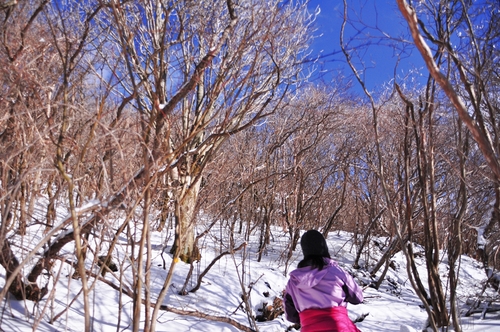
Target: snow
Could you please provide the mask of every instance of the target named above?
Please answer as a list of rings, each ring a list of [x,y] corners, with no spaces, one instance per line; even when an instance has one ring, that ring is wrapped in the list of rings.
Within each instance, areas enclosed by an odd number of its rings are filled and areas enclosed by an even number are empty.
[[[258,234],[250,237],[247,246],[231,255],[224,255],[204,277],[199,290],[187,295],[179,295],[189,268],[189,264],[177,263],[171,286],[163,303],[171,307],[188,311],[197,311],[215,316],[228,317],[246,326],[251,326],[242,304],[242,286],[249,293],[253,317],[257,316],[264,303],[271,304],[275,297],[279,297],[286,284],[284,251],[288,242],[287,233],[278,228],[273,228],[273,237],[262,257],[261,262],[257,262]],[[394,256],[394,269],[390,269],[379,291],[368,286],[372,280],[368,272],[351,268],[357,249],[352,240],[352,234],[344,232],[331,232],[327,239],[332,258],[352,274],[364,290],[365,302],[359,305],[350,305],[348,309],[351,319],[367,316],[356,324],[361,331],[422,331],[426,323],[427,316],[406,275],[405,260],[401,253]],[[16,301],[10,297],[1,304],[0,331],[31,331],[83,331],[83,301],[81,295],[75,297],[81,290],[81,280],[71,278],[73,271],[71,265],[58,261],[54,266],[49,285],[49,292],[39,304],[28,301]],[[132,298],[120,293],[105,282],[89,277],[92,331],[132,331]],[[157,318],[156,330],[161,332],[204,331],[240,331],[235,327],[226,323],[161,311]],[[171,244],[173,229],[166,229],[152,234],[151,300],[155,303],[155,297],[161,290],[171,262],[168,245],[162,254],[166,242]],[[460,288],[458,292],[462,313],[466,312],[465,303],[474,299],[481,290],[486,276],[479,263],[471,258],[462,256],[460,270]],[[193,277],[188,281],[187,291],[196,286],[197,278],[216,256],[227,250],[218,239],[225,234],[222,226],[218,225],[199,243],[202,255],[202,260],[194,265]],[[124,284],[131,288],[133,284],[127,239],[122,236],[112,258],[119,263],[121,272],[107,273],[104,279],[118,286],[120,276]],[[500,331],[500,313],[488,313],[483,320],[479,312],[468,317],[462,316],[462,331]],[[282,315],[275,320],[257,323],[257,330],[264,332],[285,331],[291,324]],[[369,259],[372,264],[383,251],[374,245],[371,249],[369,258],[364,254],[361,266]],[[302,256],[299,249],[294,252],[288,271],[292,271]],[[61,255],[67,259],[74,261],[73,250],[69,245]],[[424,262],[417,257],[420,274],[425,282]],[[2,285],[5,280],[5,271],[1,270],[0,275]],[[237,246],[246,239],[236,237],[235,242]],[[443,262],[442,270],[445,277],[446,266]],[[56,320],[50,325],[50,320],[57,316]],[[91,272],[98,273],[97,266]],[[165,258],[166,269],[162,269]]]

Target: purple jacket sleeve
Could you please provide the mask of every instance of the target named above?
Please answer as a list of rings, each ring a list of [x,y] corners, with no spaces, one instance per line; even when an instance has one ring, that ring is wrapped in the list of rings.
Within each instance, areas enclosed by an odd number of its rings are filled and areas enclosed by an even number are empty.
[[[284,305],[285,316],[288,321],[295,323],[300,323],[300,319],[299,314],[295,307],[292,297],[287,293],[285,292],[283,299]]]
[[[362,303],[364,298],[363,295],[362,289],[355,281],[349,273],[345,272],[345,284],[341,287],[344,291],[345,295],[345,301],[350,303],[353,304],[358,304]]]

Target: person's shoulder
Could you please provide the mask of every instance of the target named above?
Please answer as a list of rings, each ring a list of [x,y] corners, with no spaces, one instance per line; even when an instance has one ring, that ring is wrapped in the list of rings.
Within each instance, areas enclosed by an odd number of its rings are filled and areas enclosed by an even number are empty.
[[[331,266],[332,267],[340,268],[337,262],[337,261],[334,260],[330,258],[325,258],[326,265],[329,267]]]
[[[340,266],[337,261],[336,261],[332,259],[327,259],[327,266],[326,264],[327,269],[336,274],[337,275],[342,275],[346,273]]]
[[[295,276],[293,277],[303,276],[305,274],[309,273],[311,271],[311,267],[307,266],[305,267],[296,268],[295,270],[294,270],[290,272],[290,277]]]

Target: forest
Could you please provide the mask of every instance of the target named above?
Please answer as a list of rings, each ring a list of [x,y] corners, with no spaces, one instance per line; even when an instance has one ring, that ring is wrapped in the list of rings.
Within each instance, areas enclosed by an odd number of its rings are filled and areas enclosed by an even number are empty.
[[[201,259],[200,244],[216,226],[227,236],[219,237],[220,255],[238,252],[252,236],[258,238],[257,262],[273,244],[278,229],[286,235],[286,243],[280,255],[288,270],[302,230],[319,229],[325,236],[334,231],[351,232],[357,248],[353,268],[369,272],[380,287],[396,253],[402,252],[408,264],[405,273],[428,316],[430,329],[436,331],[449,326],[461,332],[456,294],[461,254],[481,261],[486,286],[498,287],[500,264],[500,112],[500,8],[498,0],[395,1],[407,26],[406,36],[369,35],[347,0],[339,2],[343,20],[332,22],[342,28],[339,49],[347,66],[332,81],[318,80],[315,55],[309,50],[316,34],[315,21],[318,12],[310,9],[306,0],[84,0],[0,0],[0,265],[5,277],[0,296],[36,303],[50,295],[56,265],[69,264],[81,282],[80,298],[85,309],[85,331],[91,331],[89,295],[93,267],[104,277],[111,259],[131,272],[133,295],[132,331],[155,332],[158,315],[178,264],[193,264]],[[376,91],[367,89],[362,73],[366,65],[363,48],[371,44],[389,44],[399,56],[412,52],[422,57],[426,68],[395,78]],[[160,292],[151,293],[152,235],[165,231],[174,241],[163,249],[172,259]],[[365,260],[379,237],[385,237],[384,254],[376,260]],[[129,256],[118,259],[114,253],[121,236],[129,240]],[[416,246],[421,247],[426,269],[425,283],[415,264]],[[437,270],[444,253],[450,271],[445,277]],[[115,277],[114,284],[121,289],[123,280]],[[360,85],[362,94],[352,88]]]

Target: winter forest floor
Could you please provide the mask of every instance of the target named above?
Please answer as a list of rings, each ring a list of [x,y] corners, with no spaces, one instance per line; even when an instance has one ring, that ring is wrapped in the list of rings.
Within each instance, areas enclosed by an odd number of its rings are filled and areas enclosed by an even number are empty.
[[[224,255],[203,278],[199,290],[184,296],[178,294],[183,287],[189,268],[189,264],[179,263],[176,268],[174,278],[164,304],[183,310],[196,311],[215,316],[228,317],[246,326],[251,324],[241,299],[243,285],[250,294],[251,315],[255,317],[262,314],[263,303],[271,304],[275,298],[280,296],[286,284],[284,253],[287,242],[287,234],[279,229],[274,229],[272,240],[262,258],[261,262],[257,262],[258,237],[252,236],[247,246],[232,255]],[[393,264],[379,290],[367,286],[373,281],[363,269],[356,270],[351,267],[356,252],[352,234],[341,232],[331,232],[327,239],[332,257],[351,273],[364,289],[365,300],[363,304],[348,307],[351,319],[367,316],[356,324],[361,331],[421,331],[426,324],[426,313],[411,286],[406,274],[404,257],[398,253],[393,259]],[[62,331],[84,331],[83,304],[81,295],[74,299],[81,289],[80,280],[71,278],[73,268],[68,264],[59,262],[55,267],[52,280],[59,279],[46,297],[37,305],[27,301],[18,301],[11,299],[2,303],[0,322],[0,331],[39,331],[43,332]],[[89,284],[93,286],[90,294],[92,325],[93,332],[131,331],[132,299],[119,293],[111,284],[118,285],[121,277],[122,285],[130,285],[130,266],[125,263],[120,266],[123,272],[107,273],[105,277],[108,283],[89,278]],[[487,313],[483,319],[480,312],[465,317],[466,303],[471,303],[480,292],[486,276],[479,263],[465,255],[461,260],[459,298],[462,310],[462,327],[464,331],[500,331],[500,312]],[[160,332],[175,331],[239,331],[236,327],[226,323],[162,311],[158,318],[156,330]],[[152,302],[161,289],[171,261],[167,248],[162,255],[163,243],[170,243],[173,230],[168,229],[161,232],[154,232],[152,237],[153,261],[151,272]],[[195,285],[199,275],[218,254],[227,249],[222,246],[220,238],[226,236],[219,228],[215,228],[200,244],[202,260],[194,265],[193,275],[188,281],[186,289],[192,289]],[[284,314],[271,321],[257,322],[257,331],[286,331],[292,324],[285,320]],[[115,251],[115,258],[122,262],[128,253],[126,238],[120,238],[121,242]],[[380,249],[373,246],[368,257],[364,254],[362,263],[374,263],[380,255]],[[301,258],[300,247],[295,252],[287,271],[290,272]],[[67,260],[72,260],[72,249],[69,245],[64,256]],[[421,271],[421,276],[425,276],[423,260],[418,260]],[[442,264],[442,278],[446,280],[446,265]],[[1,282],[5,282],[5,272],[1,271]],[[493,289],[488,289],[486,294],[496,295]]]

